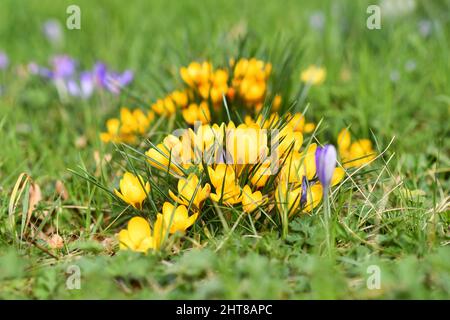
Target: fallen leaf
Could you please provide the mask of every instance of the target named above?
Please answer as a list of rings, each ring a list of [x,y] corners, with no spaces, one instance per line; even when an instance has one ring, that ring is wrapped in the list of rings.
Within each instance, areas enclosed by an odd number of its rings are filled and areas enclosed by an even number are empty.
[[[55,249],[61,249],[63,246],[63,240],[61,236],[57,234],[53,234],[47,242],[50,248]]]
[[[68,199],[69,197],[68,191],[67,190],[64,184],[61,180],[57,180],[55,184],[55,188],[57,193],[61,198],[64,201]]]

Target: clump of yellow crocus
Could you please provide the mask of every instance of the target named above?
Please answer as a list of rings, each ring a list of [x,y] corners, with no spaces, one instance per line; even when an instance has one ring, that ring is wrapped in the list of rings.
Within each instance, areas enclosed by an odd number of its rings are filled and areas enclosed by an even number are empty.
[[[136,177],[131,172],[126,172],[123,177],[120,181],[120,191],[114,188],[114,193],[123,200],[123,201],[137,209],[142,209],[142,202],[146,199],[147,195],[150,191],[150,186],[149,182],[145,182],[141,176]]]

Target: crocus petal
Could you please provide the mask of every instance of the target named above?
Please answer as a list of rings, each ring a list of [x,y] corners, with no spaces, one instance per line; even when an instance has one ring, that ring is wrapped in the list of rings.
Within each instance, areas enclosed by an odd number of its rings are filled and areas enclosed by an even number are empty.
[[[124,230],[126,229],[120,231],[118,236],[119,240],[119,245],[121,250],[130,249],[134,249],[133,243],[129,236],[129,234],[128,230]]]
[[[144,239],[149,237],[151,236],[151,232],[149,224],[144,218],[140,217],[133,217],[128,223],[128,227],[129,237],[133,243],[135,243],[140,244]]]

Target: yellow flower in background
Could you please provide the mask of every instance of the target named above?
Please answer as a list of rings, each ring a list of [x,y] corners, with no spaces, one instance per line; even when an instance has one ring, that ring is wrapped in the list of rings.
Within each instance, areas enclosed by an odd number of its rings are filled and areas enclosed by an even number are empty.
[[[152,110],[159,115],[165,116],[169,116],[175,113],[176,111],[176,107],[175,103],[170,96],[168,96],[162,99],[158,99],[151,107]]]
[[[336,167],[333,173],[333,174],[330,185],[331,187],[336,185],[340,183],[343,179],[345,175],[345,170],[341,167]]]
[[[187,178],[180,178],[178,182],[178,195],[176,195],[169,189],[169,194],[171,198],[181,204],[189,207],[189,205],[191,202],[195,210],[199,210],[201,208],[201,204],[209,197],[211,187],[207,182],[204,187],[201,187],[198,177],[194,174],[190,174]]]
[[[322,84],[325,80],[326,76],[326,72],[324,68],[316,66],[317,65],[310,65],[306,70],[302,71],[300,77],[302,82],[313,85],[318,85]]]
[[[242,200],[243,210],[248,213],[250,213],[265,203],[265,201],[261,192],[260,191],[252,192],[251,188],[247,185],[245,185],[242,191]]]
[[[172,234],[179,231],[184,233],[186,229],[193,225],[198,217],[198,213],[194,213],[193,215],[189,216],[186,206],[180,205],[176,207],[172,204],[166,201],[163,205],[162,213],[164,225],[168,227],[169,232]]]
[[[137,177],[127,171],[119,182],[120,190],[114,189],[114,193],[123,200],[123,201],[137,209],[142,209],[142,202],[146,199],[147,195],[150,191],[150,186],[149,182],[144,182],[143,178],[140,176]]]
[[[272,105],[272,110],[274,111],[278,111],[280,108],[282,101],[282,97],[278,94],[276,94],[273,100]]]
[[[128,221],[127,229],[120,230],[118,237],[120,249],[123,250],[129,250],[146,253],[150,249],[155,248],[154,244],[154,240],[151,235],[151,231],[149,223],[145,219],[141,217],[134,217]]]
[[[180,74],[183,81],[191,87],[197,87],[203,84],[208,83],[212,74],[212,65],[208,62],[199,63],[197,62],[191,62],[188,67],[182,67],[180,70]]]
[[[107,120],[106,124],[107,132],[100,133],[100,137],[102,141],[106,143],[111,142],[117,143],[121,141],[120,132],[120,120],[116,118],[112,118],[112,119]]]
[[[131,111],[127,108],[121,108],[120,113],[120,119],[114,118],[110,119],[106,122],[107,132],[101,133],[100,136],[101,140],[106,143],[111,142],[118,143],[122,142],[127,143],[134,143],[136,139],[136,135],[140,135],[145,134],[154,118],[154,114],[151,112],[146,115],[142,110],[138,109]]]
[[[267,80],[271,72],[272,67],[270,63],[264,63],[263,61],[254,58],[250,59],[241,59],[236,62],[234,66],[234,70],[232,82],[232,86],[243,101],[249,106],[261,106],[266,94],[267,86]]]
[[[175,90],[177,91],[174,91],[169,95],[170,97],[178,107],[183,108],[184,108],[188,105],[189,99],[187,91]]]
[[[214,73],[211,80],[211,86],[209,90],[209,95],[211,99],[214,104],[218,104],[222,103],[223,97],[223,95],[228,93],[228,72],[225,70],[219,69],[214,72]]]
[[[376,152],[373,150],[372,143],[369,139],[361,139],[356,141],[352,143],[351,138],[350,132],[345,128],[341,130],[338,136],[338,141],[337,141],[339,153],[344,167],[347,168],[354,167],[358,167],[370,162],[376,157]]]
[[[154,117],[153,111],[146,115],[142,110],[138,109],[131,111],[126,108],[121,108],[120,115],[121,113],[121,120],[122,126],[121,131],[125,134],[131,134],[135,133],[144,134],[148,129],[150,124]]]
[[[182,115],[184,119],[187,123],[192,125],[196,123],[198,121],[202,123],[203,124],[209,123],[211,118],[210,109],[209,111],[208,103],[204,101],[199,104],[193,103],[191,104],[186,108],[182,110]]]

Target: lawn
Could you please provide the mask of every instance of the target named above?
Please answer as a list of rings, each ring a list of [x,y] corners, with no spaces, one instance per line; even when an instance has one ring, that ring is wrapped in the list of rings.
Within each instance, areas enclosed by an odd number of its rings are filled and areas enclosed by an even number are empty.
[[[9,64],[0,70],[0,299],[9,299],[325,299],[450,299],[450,150],[449,127],[450,99],[450,1],[381,1],[381,30],[367,28],[367,7],[375,1],[329,1],[197,0],[169,1],[63,0],[59,1],[3,0],[0,4],[0,52],[7,53]],[[271,64],[270,89],[283,97],[280,114],[290,111],[304,112],[307,120],[316,125],[313,133],[303,133],[303,147],[314,141],[336,145],[339,132],[348,127],[353,139],[370,139],[377,157],[370,163],[346,173],[343,183],[332,187],[330,196],[308,213],[295,213],[285,221],[272,193],[265,204],[248,214],[241,205],[229,206],[206,198],[200,216],[188,230],[172,235],[163,250],[150,249],[146,254],[119,249],[118,235],[132,217],[139,215],[151,222],[162,209],[168,189],[177,190],[177,181],[170,173],[159,170],[145,162],[142,154],[175,129],[188,127],[179,111],[170,117],[156,114],[140,143],[107,143],[100,138],[108,119],[118,117],[122,106],[147,112],[157,100],[185,85],[179,69],[195,61],[210,61],[215,66],[232,65],[229,59],[256,58]],[[51,57],[64,54],[76,59],[78,70],[90,70],[99,60],[115,72],[133,71],[134,78],[117,93],[97,89],[87,98],[71,95],[37,72],[36,66],[49,67]],[[142,174],[152,185],[142,208],[129,206],[114,195],[125,171]],[[220,98],[216,122],[242,121],[237,102],[222,103]],[[323,84],[303,85],[299,74],[313,64],[327,71]],[[81,9],[81,29],[66,29],[66,8],[74,3]],[[47,38],[43,29],[49,18],[59,22],[62,33],[57,40]],[[270,190],[277,180],[271,178],[261,191]],[[275,104],[266,98],[263,111]]]

